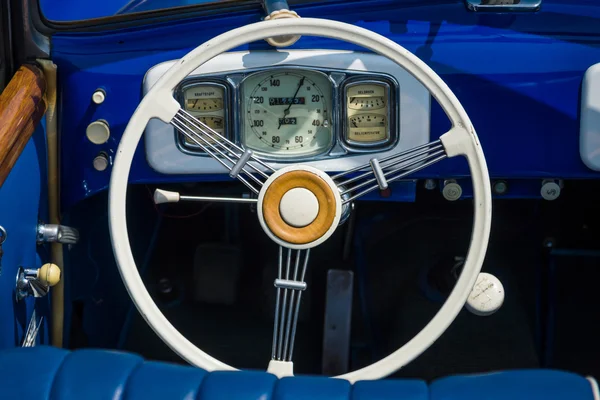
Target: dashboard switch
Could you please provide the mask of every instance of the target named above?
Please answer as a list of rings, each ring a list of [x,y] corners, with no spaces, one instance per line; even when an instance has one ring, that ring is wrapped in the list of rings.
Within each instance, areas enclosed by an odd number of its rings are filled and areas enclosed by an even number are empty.
[[[99,88],[97,89],[96,89],[92,96],[92,102],[98,105],[101,104],[105,101],[106,96],[106,92],[103,89]]]
[[[544,181],[542,184],[541,190],[540,192],[543,199],[550,201],[556,200],[560,196],[561,190],[560,185],[553,181]]]
[[[101,172],[107,169],[110,163],[110,162],[106,153],[105,152],[101,152],[94,158],[93,163],[93,165],[94,169]]]
[[[96,120],[88,125],[86,131],[86,135],[89,141],[93,143],[98,145],[106,143],[110,137],[110,129],[107,122],[103,120]]]
[[[449,181],[445,181],[444,186],[442,192],[445,199],[449,201],[455,201],[459,199],[462,195],[462,188],[456,181],[452,180],[447,180]]]

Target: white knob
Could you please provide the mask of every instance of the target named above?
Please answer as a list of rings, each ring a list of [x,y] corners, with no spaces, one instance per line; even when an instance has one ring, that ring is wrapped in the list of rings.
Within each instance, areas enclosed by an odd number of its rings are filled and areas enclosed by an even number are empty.
[[[180,194],[177,192],[168,191],[160,189],[156,189],[154,193],[154,200],[155,204],[171,203],[175,203],[180,201]]]
[[[98,145],[106,143],[110,137],[110,129],[108,125],[105,121],[101,120],[97,120],[89,124],[86,130],[86,135],[88,139],[91,142]]]
[[[96,89],[92,96],[92,101],[96,104],[101,104],[105,101],[106,95],[105,91],[104,90],[99,88],[100,89]]]
[[[449,182],[444,185],[442,192],[442,193],[445,199],[449,201],[455,201],[459,199],[462,195],[462,189],[461,187],[458,183],[454,182]]]
[[[502,305],[504,301],[505,294],[503,286],[499,279],[493,275],[488,273],[480,273],[477,278],[476,282],[467,300],[466,305],[467,309],[474,314],[480,316],[487,316],[496,312]]]
[[[555,182],[551,181],[547,181],[542,184],[541,192],[540,192],[543,199],[550,201],[555,200],[560,196],[561,190],[560,186]]]
[[[61,271],[59,267],[55,264],[51,263],[47,263],[37,270],[37,277],[39,281],[43,284],[47,286],[54,286],[60,281],[61,277]]]

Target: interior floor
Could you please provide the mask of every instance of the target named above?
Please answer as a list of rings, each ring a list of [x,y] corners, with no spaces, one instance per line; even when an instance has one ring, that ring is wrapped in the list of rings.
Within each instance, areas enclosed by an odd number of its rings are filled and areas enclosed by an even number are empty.
[[[495,200],[490,244],[483,270],[499,277],[506,291],[505,303],[497,313],[487,317],[475,316],[464,309],[442,337],[422,355],[394,375],[398,377],[416,377],[430,380],[447,375],[524,368],[551,367],[600,376],[596,361],[600,345],[595,339],[600,328],[600,319],[592,312],[597,306],[589,294],[599,273],[595,253],[599,214],[588,204],[572,208],[572,204],[592,183],[568,182],[564,196],[552,203],[538,200]],[[308,288],[303,296],[294,356],[295,373],[322,374],[323,334],[327,272],[332,269],[353,270],[354,280],[349,369],[354,370],[384,357],[412,338],[435,315],[453,284],[452,274],[468,248],[472,221],[472,201],[446,202],[438,192],[420,188],[415,203],[366,202],[357,204],[353,216],[327,243],[311,252],[307,278]],[[132,187],[130,196],[137,212],[131,217],[130,226],[136,226],[132,247],[146,285],[166,316],[188,339],[218,359],[239,368],[265,369],[271,352],[275,290],[273,286],[277,267],[277,247],[265,237],[250,206],[179,204],[155,210],[147,195],[154,188]],[[71,346],[111,347],[137,352],[150,359],[184,362],[155,335],[119,288],[101,287],[119,274],[110,260],[109,243],[91,238],[86,261],[103,259],[112,272],[101,273],[90,299],[83,295],[74,302]],[[112,341],[90,336],[103,317]],[[114,290],[113,306],[97,304],[100,292]],[[86,209],[102,208],[103,196],[90,199]],[[73,264],[85,253],[78,249],[73,251]],[[81,209],[70,216],[76,220],[84,213]],[[560,255],[558,249],[571,249],[572,254]],[[214,185],[226,191],[226,185]]]

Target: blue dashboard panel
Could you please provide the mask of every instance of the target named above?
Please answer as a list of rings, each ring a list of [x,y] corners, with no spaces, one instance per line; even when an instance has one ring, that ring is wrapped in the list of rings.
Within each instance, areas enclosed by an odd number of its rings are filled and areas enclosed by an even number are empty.
[[[0,325],[0,349],[19,346],[34,308],[38,317],[43,316],[45,322],[40,329],[40,336],[43,342],[47,341],[49,309],[47,297],[35,300],[30,297],[17,303],[14,297],[16,272],[20,266],[27,268],[40,268],[41,260],[37,253],[36,238],[36,230],[40,208],[40,198],[46,196],[45,181],[45,163],[46,149],[44,130],[38,126],[0,190],[0,224],[7,232],[7,238],[2,246],[3,254],[0,266],[0,318],[4,321]]]
[[[579,156],[579,103],[581,82],[587,68],[600,61],[600,4],[595,1],[545,0],[541,12],[514,14],[480,14],[467,11],[462,1],[393,1],[372,0],[342,4],[308,4],[294,8],[304,17],[327,17],[367,28],[394,40],[422,58],[448,83],[468,112],[480,137],[492,178],[546,178],[587,179],[600,177],[599,173],[586,168]],[[233,13],[152,26],[137,27],[102,33],[59,33],[53,37],[52,57],[58,67],[62,93],[61,115],[62,195],[64,208],[107,187],[111,168],[99,173],[92,168],[92,160],[101,150],[113,155],[129,118],[139,103],[144,73],[155,64],[180,57],[197,45],[227,30],[260,20],[261,14],[257,13]],[[141,143],[130,176],[130,182],[160,182],[195,181],[227,179],[220,175],[162,175],[150,169]],[[416,177],[459,178],[469,174],[464,160],[447,160],[418,173]],[[105,119],[111,127],[111,139],[103,145],[93,145],[85,137],[86,125],[97,119]],[[292,49],[320,49],[363,50],[352,45],[322,38],[304,37]],[[431,119],[431,138],[436,138],[448,128],[448,121],[439,106],[433,104]],[[90,101],[95,88],[102,88],[107,92],[106,102],[97,106]],[[236,50],[269,50],[268,44],[260,41]]]

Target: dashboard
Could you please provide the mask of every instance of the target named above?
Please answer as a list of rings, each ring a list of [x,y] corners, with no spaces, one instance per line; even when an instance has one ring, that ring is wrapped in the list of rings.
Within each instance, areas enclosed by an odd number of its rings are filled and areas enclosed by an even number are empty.
[[[220,55],[198,69],[175,88],[174,95],[184,109],[202,123],[209,135],[222,135],[244,148],[250,150],[258,157],[276,164],[299,162],[309,163],[329,171],[345,169],[365,163],[377,153],[392,154],[429,141],[430,96],[423,86],[399,66],[381,56],[365,53],[338,51],[280,51],[276,52],[239,52]],[[146,157],[153,168],[163,174],[223,172],[222,167],[207,156],[202,144],[193,142],[175,128],[160,121],[150,121],[146,133]],[[145,93],[174,62],[166,62],[149,69],[144,82]]]

